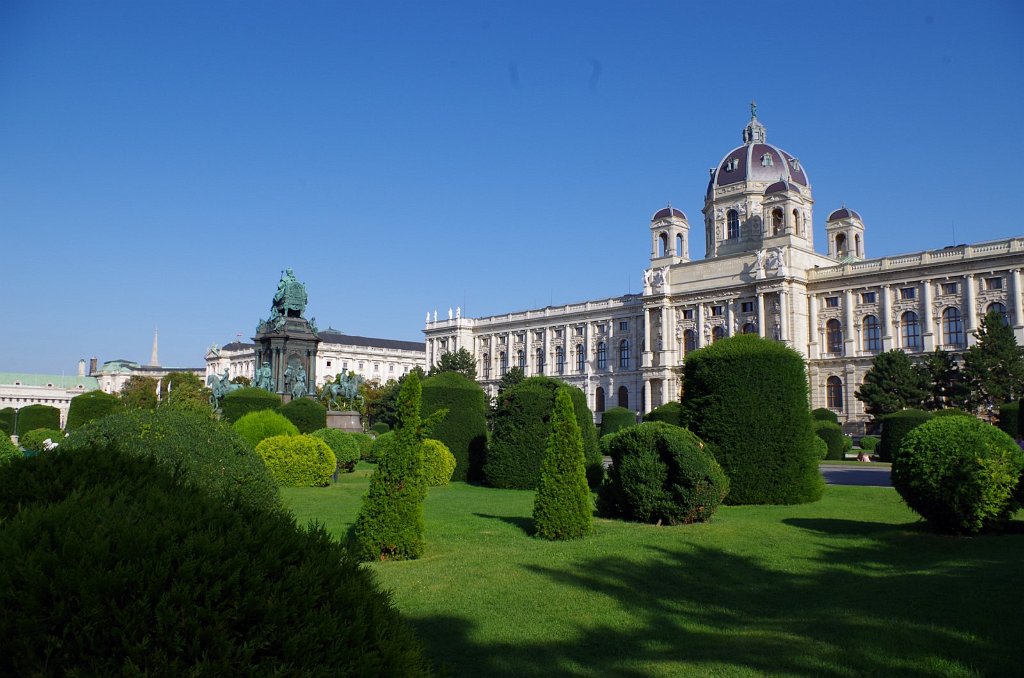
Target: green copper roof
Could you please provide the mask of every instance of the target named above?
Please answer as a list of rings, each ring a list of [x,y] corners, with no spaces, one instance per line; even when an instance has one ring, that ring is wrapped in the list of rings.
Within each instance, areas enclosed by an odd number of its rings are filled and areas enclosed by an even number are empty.
[[[24,386],[45,387],[51,384],[55,387],[74,389],[81,385],[84,391],[99,389],[99,383],[95,377],[80,377],[76,375],[53,375],[6,372],[0,372],[0,384],[8,386],[19,384]]]

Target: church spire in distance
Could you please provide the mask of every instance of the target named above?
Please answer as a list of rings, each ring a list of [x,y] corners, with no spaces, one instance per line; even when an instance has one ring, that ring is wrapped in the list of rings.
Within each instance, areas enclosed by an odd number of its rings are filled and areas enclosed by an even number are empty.
[[[152,349],[151,358],[149,364],[150,367],[159,367],[158,356],[158,330],[159,329],[155,328]]]

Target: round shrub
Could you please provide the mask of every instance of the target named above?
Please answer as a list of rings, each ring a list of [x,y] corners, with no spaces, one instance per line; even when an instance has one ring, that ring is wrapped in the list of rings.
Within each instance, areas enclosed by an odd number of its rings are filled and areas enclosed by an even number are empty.
[[[1019,422],[1020,405],[1017,401],[1000,404],[998,412],[998,427],[1014,439],[1020,437]]]
[[[335,456],[337,465],[336,469],[340,471],[353,472],[360,457],[359,445],[353,437],[344,431],[338,429],[322,428],[309,435],[324,441],[331,449]]]
[[[457,372],[443,372],[422,381],[422,416],[426,417],[438,410],[447,409],[448,413],[435,427],[431,435],[446,445],[456,460],[456,466],[451,480],[480,482],[483,478],[482,468],[486,454],[488,401],[486,395],[478,383]]]
[[[25,451],[43,452],[45,442],[48,438],[53,443],[61,443],[64,438],[64,433],[57,429],[35,429],[26,433],[19,437],[19,444]]]
[[[60,429],[60,413],[57,408],[39,404],[35,404],[20,408],[16,423],[17,429],[16,434],[20,436],[24,432],[28,432],[37,429]]]
[[[726,502],[733,504],[791,504],[815,501],[820,498],[824,484],[818,469],[818,458],[808,407],[808,384],[803,357],[782,343],[747,334],[719,340],[688,355],[684,365],[684,417],[693,432],[702,440],[713,445],[716,458],[730,480],[730,490]]]
[[[390,427],[387,423],[383,422],[375,422],[370,428],[370,430],[379,436],[384,434],[390,431]]]
[[[449,484],[456,468],[456,458],[443,442],[432,439],[425,439],[422,446],[424,477],[427,486],[441,486]]]
[[[248,387],[228,393],[221,401],[221,411],[224,419],[233,423],[247,413],[269,409],[274,411],[281,406],[281,399],[278,395],[260,388]]]
[[[867,452],[874,452],[879,442],[879,438],[876,436],[865,435],[860,438],[859,445],[861,449]]]
[[[729,492],[730,482],[706,444],[688,430],[660,422],[650,422],[622,430],[610,436],[606,445],[613,462],[600,494],[600,507],[603,514],[628,520],[650,523],[676,524],[702,522],[709,519]]]
[[[880,462],[893,462],[895,454],[898,450],[904,437],[917,426],[933,418],[931,413],[917,409],[906,409],[881,417],[882,429],[880,441],[877,450]]]
[[[321,404],[312,398],[304,397],[294,399],[278,408],[279,412],[290,420],[298,429],[300,433],[307,434],[326,427],[326,408]]]
[[[959,408],[945,408],[931,412],[932,415],[936,417],[947,416],[973,416],[973,415]]]
[[[265,439],[256,446],[255,451],[264,461],[270,474],[280,486],[299,487],[323,487],[329,485],[337,466],[337,461],[330,447],[321,439],[308,435],[276,436]]]
[[[262,441],[272,436],[289,435],[296,435],[300,433],[296,425],[283,415],[273,410],[262,410],[246,413],[233,423],[232,427],[253,449]]]
[[[125,454],[150,458],[159,466],[179,476],[182,482],[191,482],[218,499],[258,509],[276,509],[281,505],[278,489],[263,463],[248,444],[229,426],[200,413],[180,411],[173,408],[159,408],[155,410],[133,410],[116,413],[82,426],[62,441],[57,450],[90,453],[107,447]]]
[[[904,436],[892,465],[892,483],[909,507],[923,517],[939,531],[962,534],[971,534],[1000,529],[1020,506],[1019,498],[1015,494],[1024,466],[1024,454],[1009,435],[993,426],[970,417],[942,417],[920,424]]]
[[[103,417],[115,411],[120,404],[120,400],[117,396],[98,390],[94,390],[71,398],[65,429],[70,432],[89,422]]]
[[[621,407],[614,407],[607,410],[603,413],[600,428],[600,436],[608,435],[627,427],[636,425],[636,414],[627,408]]]
[[[682,404],[678,401],[671,401],[654,409],[644,415],[643,419],[645,422],[652,421],[658,421],[678,426],[682,426]]]
[[[379,435],[374,439],[369,451],[367,460],[373,463],[377,463],[394,447],[396,440],[395,432],[389,430],[389,432]]]
[[[5,638],[0,664],[1,675],[50,675],[56,665],[66,675],[319,675],[328,667],[331,675],[424,675],[431,672],[421,646],[374,581],[321,526],[300,527],[288,512],[232,509],[143,456],[124,455],[106,447],[86,453],[61,452],[9,464],[0,470],[0,559],[18,566],[0,568],[0,631]]]
[[[372,447],[374,440],[370,435],[364,433],[351,431],[346,432],[357,444],[359,451],[359,458],[365,461],[369,460],[371,455],[370,451]]]
[[[814,442],[817,455],[822,460],[827,459],[829,451],[829,447],[825,440],[820,437],[815,436]]]
[[[23,458],[23,454],[11,440],[9,436],[4,432],[0,432],[0,466],[14,460]]]
[[[817,421],[829,421],[839,426],[838,414],[827,408],[817,408],[811,411],[812,418]]]
[[[844,435],[840,426],[828,420],[816,420],[813,424],[814,430],[817,436],[827,444],[827,453],[824,458],[830,460],[844,460],[848,438]]]

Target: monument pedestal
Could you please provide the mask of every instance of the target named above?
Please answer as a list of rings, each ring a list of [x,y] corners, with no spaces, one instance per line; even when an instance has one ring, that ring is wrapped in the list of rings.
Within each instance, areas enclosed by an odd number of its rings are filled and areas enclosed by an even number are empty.
[[[361,417],[359,411],[327,411],[327,427],[331,429],[338,429],[351,432],[362,432]]]

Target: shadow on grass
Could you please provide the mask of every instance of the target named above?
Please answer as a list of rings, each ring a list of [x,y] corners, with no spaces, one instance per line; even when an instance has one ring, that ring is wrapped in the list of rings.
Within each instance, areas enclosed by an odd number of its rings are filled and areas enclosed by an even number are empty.
[[[503,516],[479,513],[474,513],[475,516],[486,519],[497,520],[516,527],[529,536],[533,536],[534,532],[534,527],[532,518],[517,516]]]
[[[1024,626],[1019,615],[1024,585],[1020,564],[1024,541],[1020,536],[976,539],[946,539],[929,534],[914,524],[892,526],[846,520],[787,520],[794,529],[861,539],[859,543],[824,542],[799,571],[776,570],[770,549],[757,558],[700,546],[682,546],[678,549],[648,548],[634,558],[592,558],[561,565],[525,567],[556,585],[606,597],[607,614],[579,620],[572,631],[546,641],[525,642],[511,638],[481,643],[475,623],[455,616],[440,615],[410,620],[428,644],[433,655],[452,675],[483,675],[507,678],[526,675],[621,676],[717,674],[735,672],[813,676],[888,675],[1018,675],[1024,656],[1019,638]],[[569,611],[538,608],[535,615],[565,618]],[[521,526],[523,519],[484,515]],[[800,559],[789,554],[788,567]]]

